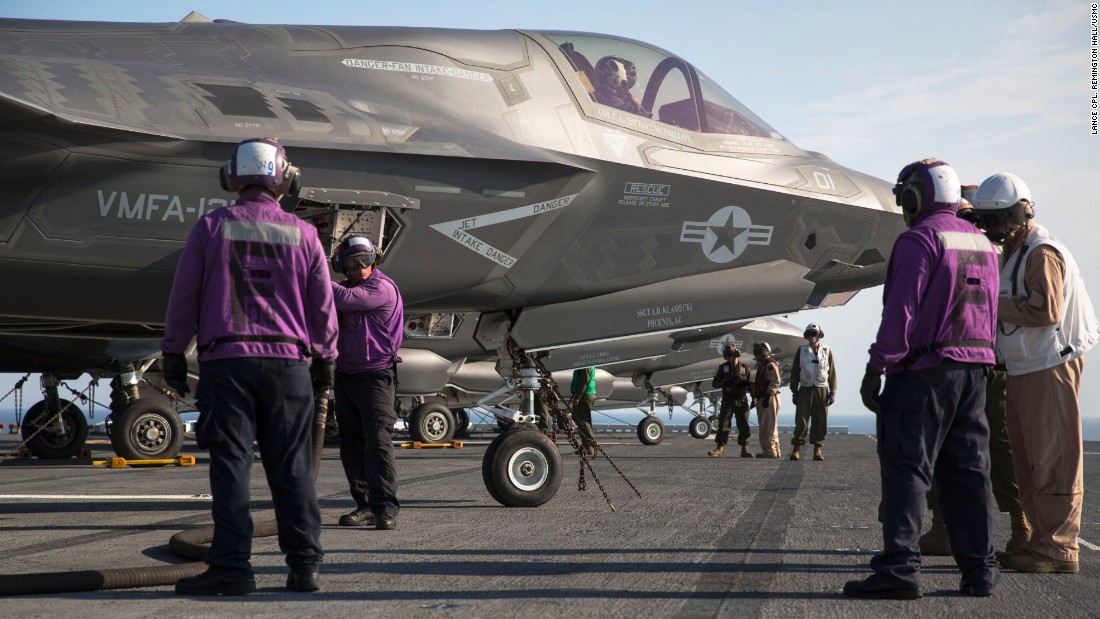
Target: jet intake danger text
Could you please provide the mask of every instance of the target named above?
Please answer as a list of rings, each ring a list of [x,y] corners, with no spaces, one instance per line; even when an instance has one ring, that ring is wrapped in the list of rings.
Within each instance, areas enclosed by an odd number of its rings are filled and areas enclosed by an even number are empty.
[[[430,226],[463,246],[506,268],[511,268],[518,259],[474,236],[469,232],[478,228],[534,216],[564,208],[572,202],[576,193],[542,202],[513,208],[498,212],[434,224]]]
[[[693,303],[681,303],[681,304],[657,306],[643,308],[636,310],[636,316],[646,321],[646,328],[676,327],[683,323],[683,314],[693,311]]]

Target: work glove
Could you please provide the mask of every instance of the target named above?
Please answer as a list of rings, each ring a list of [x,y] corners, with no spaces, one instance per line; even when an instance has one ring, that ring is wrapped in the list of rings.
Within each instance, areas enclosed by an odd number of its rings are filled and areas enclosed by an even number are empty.
[[[798,393],[797,389],[793,389],[792,392],[792,403],[797,406],[798,402]]]
[[[186,396],[190,392],[187,383],[187,363],[186,358],[183,354],[177,353],[162,353],[161,364],[164,382],[178,394],[181,398]]]
[[[313,360],[310,366],[310,375],[314,392],[317,395],[324,393],[332,388],[334,383],[334,378],[335,364],[330,361],[325,361],[319,358]]]
[[[827,406],[832,406],[834,403],[835,398],[835,394],[831,391],[830,390],[827,394],[826,402]]]
[[[880,413],[880,406],[878,400],[882,384],[882,380],[881,373],[868,365],[860,389],[860,393],[864,406],[876,414]]]

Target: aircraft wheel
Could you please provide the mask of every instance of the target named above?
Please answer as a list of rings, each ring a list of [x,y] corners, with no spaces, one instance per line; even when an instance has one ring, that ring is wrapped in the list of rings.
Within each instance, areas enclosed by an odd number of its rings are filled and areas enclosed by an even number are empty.
[[[716,415],[712,415],[707,418],[712,432],[717,432],[719,429],[719,417]]]
[[[506,507],[534,507],[544,504],[554,496],[559,488],[563,473],[560,453],[554,443],[540,431],[527,425],[507,431],[496,438],[487,450],[482,464],[483,479],[492,497]]]
[[[496,485],[494,481],[492,465],[503,434],[492,440],[487,447],[483,457],[482,468],[483,483],[491,496],[495,500],[500,504],[505,505],[505,500],[497,490]]]
[[[179,416],[167,402],[149,398],[138,398],[117,412],[112,414],[113,420],[110,437],[113,449],[119,457],[136,460],[147,459],[166,459],[175,458],[180,452],[183,436],[183,427]]]
[[[443,443],[451,441],[455,433],[456,426],[454,417],[449,408],[440,403],[426,403],[417,407],[409,416],[409,429],[411,440],[426,443]]]
[[[709,436],[711,429],[711,425],[707,418],[701,415],[696,415],[689,424],[689,431],[692,436],[697,439],[704,439]]]
[[[470,422],[469,415],[465,408],[459,408],[452,411],[455,419],[455,428],[454,437],[465,437],[468,435]]]
[[[325,446],[335,446],[339,444],[339,428],[335,414],[335,400],[330,399],[326,419],[324,443]]]
[[[653,415],[646,415],[637,426],[637,434],[641,442],[646,445],[654,445],[658,444],[663,440],[664,434],[664,426],[660,419]]]
[[[24,440],[38,432],[37,436],[27,442],[26,446],[33,455],[42,459],[66,459],[74,456],[84,447],[89,429],[87,421],[81,409],[66,400],[60,400],[63,411],[59,417],[39,432],[40,428],[54,416],[55,412],[49,411],[46,401],[40,401],[32,406],[24,416],[21,433]]]

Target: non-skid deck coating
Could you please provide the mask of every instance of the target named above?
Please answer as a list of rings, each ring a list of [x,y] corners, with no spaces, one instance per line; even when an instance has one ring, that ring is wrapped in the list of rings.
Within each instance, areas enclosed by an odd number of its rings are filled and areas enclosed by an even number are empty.
[[[514,617],[882,617],[896,612],[907,617],[1096,617],[1100,606],[1100,549],[1100,510],[1091,499],[1100,482],[1100,445],[1087,443],[1080,575],[1007,574],[991,599],[973,599],[955,594],[959,576],[950,558],[925,557],[924,599],[904,602],[850,600],[839,594],[844,581],[868,574],[868,560],[882,540],[876,514],[879,486],[874,438],[865,436],[829,436],[823,462],[813,462],[806,447],[801,461],[705,457],[714,442],[676,433],[657,446],[642,446],[630,433],[600,435],[607,451],[643,495],[638,499],[604,460],[595,468],[618,511],[611,511],[589,474],[587,492],[577,492],[578,459],[561,440],[566,475],[559,493],[546,505],[532,509],[503,508],[492,500],[482,484],[481,459],[491,435],[467,439],[462,450],[396,450],[403,506],[396,532],[335,526],[338,516],[352,508],[336,449],[326,450],[318,486],[325,526],[321,537],[326,554],[321,591],[310,595],[284,591],[286,567],[273,537],[253,542],[258,594],[241,598],[184,598],[167,587],[2,598],[3,617]],[[90,466],[88,461],[10,461],[0,464],[0,574],[149,566],[178,561],[167,549],[167,539],[179,529],[210,524],[206,454],[187,441],[184,452],[198,458],[194,467],[104,469]],[[252,478],[254,515],[257,521],[272,519],[270,499],[258,461]],[[1001,549],[1008,537],[1008,515],[998,514],[995,542]],[[104,436],[92,435],[94,459],[111,456]],[[18,444],[13,436],[0,436],[2,454]],[[780,435],[786,458],[790,435]]]

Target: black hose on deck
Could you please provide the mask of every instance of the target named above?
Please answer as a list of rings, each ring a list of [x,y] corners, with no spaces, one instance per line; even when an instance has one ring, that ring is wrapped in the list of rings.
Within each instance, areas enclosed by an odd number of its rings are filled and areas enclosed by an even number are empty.
[[[173,585],[181,578],[195,576],[206,571],[207,566],[203,561],[209,543],[213,537],[213,525],[178,532],[169,539],[169,549],[177,555],[194,561],[190,563],[129,568],[7,575],[0,575],[0,596],[44,594],[121,589]],[[317,479],[321,461],[329,400],[327,391],[315,398],[315,414],[312,429],[312,452],[313,482]],[[272,520],[254,524],[253,539],[277,535],[277,522]]]

